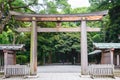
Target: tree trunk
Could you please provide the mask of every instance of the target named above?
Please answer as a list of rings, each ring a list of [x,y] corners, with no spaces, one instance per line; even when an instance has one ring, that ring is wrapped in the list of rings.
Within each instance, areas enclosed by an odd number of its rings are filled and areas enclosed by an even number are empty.
[[[50,51],[48,59],[48,63],[51,64],[52,62],[52,51]]]

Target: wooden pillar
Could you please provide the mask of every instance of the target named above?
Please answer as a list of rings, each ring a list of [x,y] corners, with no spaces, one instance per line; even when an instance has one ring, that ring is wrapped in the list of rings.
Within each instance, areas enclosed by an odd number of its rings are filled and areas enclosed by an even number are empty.
[[[14,50],[13,54],[14,58],[14,65],[16,65],[16,52]]]
[[[117,55],[117,65],[119,65],[119,55]]]
[[[32,23],[31,34],[31,42],[30,55],[30,74],[32,75],[36,75],[37,73],[37,31],[36,20],[35,22],[36,18],[35,17],[31,18],[33,19]]]
[[[114,49],[112,49],[110,50],[111,58],[111,64],[114,64],[113,61],[114,63],[113,58]]]
[[[2,52],[4,52],[4,76],[6,76],[6,67],[8,63],[7,64],[7,59],[8,57],[7,56],[8,54],[6,50]]]
[[[104,54],[106,54],[104,49],[103,51],[102,49],[101,58],[101,64],[105,64],[104,58]]]
[[[86,22],[83,17],[83,20],[81,22],[81,74],[83,75],[87,75],[88,73],[88,69],[87,71],[88,67],[88,61],[87,48],[87,31]]]

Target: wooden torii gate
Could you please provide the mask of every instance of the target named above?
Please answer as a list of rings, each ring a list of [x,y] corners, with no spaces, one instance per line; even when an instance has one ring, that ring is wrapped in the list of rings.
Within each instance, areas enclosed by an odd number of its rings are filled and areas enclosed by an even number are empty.
[[[43,15],[31,14],[18,13],[13,11],[10,11],[10,14],[14,16],[16,20],[20,21],[31,22],[32,22],[32,24],[31,28],[19,28],[18,31],[21,32],[26,32],[31,31],[31,41],[30,58],[30,69],[31,73],[29,74],[34,75],[38,74],[37,73],[37,32],[81,32],[81,74],[83,75],[87,75],[88,73],[88,62],[87,45],[87,31],[90,32],[96,32],[100,31],[100,28],[91,28],[86,26],[86,22],[89,21],[98,21],[102,19],[108,12],[106,11],[97,12],[84,14],[52,14],[46,15],[48,14]],[[38,28],[36,23],[39,21],[40,22],[56,22],[59,24],[55,27],[57,28]],[[81,27],[71,28],[62,28],[60,24],[62,22],[80,22],[81,20]]]

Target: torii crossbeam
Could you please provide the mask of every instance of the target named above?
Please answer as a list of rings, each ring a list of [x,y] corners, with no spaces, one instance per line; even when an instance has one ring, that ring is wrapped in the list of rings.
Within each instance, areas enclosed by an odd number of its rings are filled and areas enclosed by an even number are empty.
[[[80,27],[72,28],[61,28],[63,27],[59,28],[43,28],[37,27],[37,32],[81,32],[81,28]],[[87,32],[99,32],[100,30],[100,28],[93,28],[87,27]],[[19,28],[15,31],[22,32],[30,32],[31,30],[31,28]]]
[[[108,12],[109,11],[104,11],[91,13],[81,14],[48,14],[50,15],[44,14],[46,15],[31,14],[17,13],[19,12],[10,11],[10,14],[14,16],[16,20],[21,21],[33,22],[32,23],[32,27],[30,28],[19,28],[18,31],[21,32],[21,31],[26,32],[31,31],[31,41],[30,62],[30,67],[31,75],[36,75],[37,73],[37,32],[81,32],[81,74],[83,75],[87,75],[88,73],[88,63],[87,46],[87,31],[90,32],[96,32],[101,30],[98,28],[90,28],[86,26],[86,21],[95,21],[102,20],[103,16],[105,16]],[[64,22],[80,22],[81,20],[81,27],[71,28],[64,28],[60,27],[52,28],[43,28],[37,27],[37,22],[55,22],[59,23]]]

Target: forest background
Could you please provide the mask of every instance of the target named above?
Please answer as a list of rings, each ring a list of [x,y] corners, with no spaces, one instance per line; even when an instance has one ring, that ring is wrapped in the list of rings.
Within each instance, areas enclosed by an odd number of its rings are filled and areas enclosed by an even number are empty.
[[[87,21],[87,26],[92,27],[97,27],[101,28],[101,32],[87,33],[88,45],[88,53],[94,51],[93,44],[94,42],[109,43],[113,42],[117,43],[120,42],[120,16],[120,0],[89,0],[90,4],[90,6],[89,7],[85,7],[71,8],[71,6],[68,2],[68,0],[43,0],[43,3],[39,3],[39,1],[37,0],[0,0],[0,32],[1,30],[0,39],[0,44],[25,44],[25,51],[21,51],[17,52],[17,63],[21,64],[28,63],[29,63],[30,55],[30,32],[24,32],[26,33],[21,32],[17,32],[16,29],[20,27],[28,27],[32,24],[28,22],[23,22],[17,21],[13,18],[15,17],[9,15],[9,11],[15,11],[24,13],[41,14],[73,14],[86,13],[95,12],[99,11],[108,10],[108,15],[104,17],[102,21],[88,22]],[[38,64],[53,63],[57,63],[64,59],[67,63],[67,61],[73,63],[74,56],[76,58],[76,62],[80,62],[78,54],[80,54],[80,33],[68,33],[62,32],[64,33],[38,33],[38,52]],[[81,22],[63,22],[62,25],[64,27],[80,27]],[[56,25],[56,23],[52,22],[40,22],[36,25],[43,27],[55,27]],[[94,61],[94,56],[90,57],[89,58],[89,62]]]

